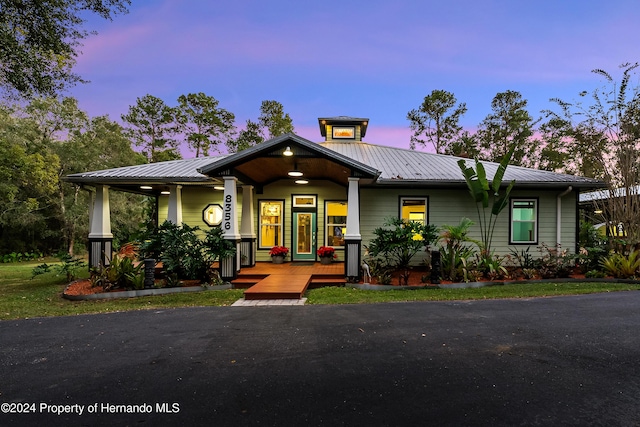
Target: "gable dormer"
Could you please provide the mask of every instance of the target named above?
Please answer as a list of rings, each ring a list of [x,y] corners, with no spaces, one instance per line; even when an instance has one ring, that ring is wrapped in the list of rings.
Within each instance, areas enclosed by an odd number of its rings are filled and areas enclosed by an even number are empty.
[[[361,142],[365,136],[368,124],[368,118],[359,118],[344,116],[337,116],[339,117],[320,118],[318,119],[320,130],[325,142]]]

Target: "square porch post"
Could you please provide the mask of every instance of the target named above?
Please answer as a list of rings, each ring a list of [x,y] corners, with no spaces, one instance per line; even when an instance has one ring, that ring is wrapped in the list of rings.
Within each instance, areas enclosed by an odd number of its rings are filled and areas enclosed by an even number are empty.
[[[241,228],[240,232],[241,236],[241,249],[240,256],[241,266],[255,266],[256,260],[256,241],[257,237],[255,232],[254,221],[253,192],[253,186],[249,185],[242,185],[242,211]]]
[[[360,232],[360,214],[359,191],[359,178],[348,177],[348,197],[345,242],[345,276],[351,281],[356,282],[360,280],[361,252],[361,244],[362,238]]]
[[[91,201],[90,212],[90,231],[88,236],[89,268],[98,268],[109,265],[112,255],[112,249],[113,235],[111,231],[110,220],[110,211],[108,186],[104,185],[96,186],[95,198]]]
[[[241,237],[238,230],[237,201],[237,178],[230,176],[224,176],[224,183],[223,210],[223,219],[222,223],[223,231],[223,235],[226,240],[232,241],[236,248],[236,253],[231,256],[220,260],[220,271],[222,279],[228,281],[232,280],[236,278],[240,269],[240,265]]]

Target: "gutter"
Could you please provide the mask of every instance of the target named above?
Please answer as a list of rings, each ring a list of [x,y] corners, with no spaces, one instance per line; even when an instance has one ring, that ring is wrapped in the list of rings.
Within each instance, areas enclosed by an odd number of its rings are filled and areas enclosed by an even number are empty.
[[[557,222],[556,227],[556,233],[557,247],[560,248],[561,246],[561,230],[562,214],[561,199],[572,191],[574,187],[569,186],[566,190],[559,194],[558,194],[556,203],[557,207],[557,213],[556,218]]]

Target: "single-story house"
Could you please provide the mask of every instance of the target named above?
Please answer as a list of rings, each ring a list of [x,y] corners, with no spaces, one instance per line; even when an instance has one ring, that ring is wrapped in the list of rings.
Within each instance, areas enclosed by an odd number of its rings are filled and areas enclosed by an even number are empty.
[[[153,195],[158,200],[159,223],[167,219],[177,224],[205,227],[222,227],[226,238],[237,243],[237,256],[221,261],[222,278],[233,280],[241,269],[253,267],[256,262],[270,260],[269,250],[276,245],[289,247],[292,262],[317,260],[317,247],[330,246],[336,248],[339,260],[344,261],[345,277],[359,278],[364,248],[373,237],[373,230],[381,226],[386,218],[392,216],[439,225],[457,225],[464,216],[476,221],[476,206],[469,194],[456,157],[372,144],[364,142],[369,122],[367,118],[338,116],[317,119],[324,142],[316,143],[291,133],[274,138],[238,153],[173,161],[73,174],[65,178],[70,182],[95,188],[89,235],[91,265],[99,265],[102,253],[111,253],[111,232],[109,208],[109,191],[114,190]],[[492,245],[498,254],[508,254],[512,248],[520,249],[545,243],[549,246],[560,245],[575,253],[578,237],[578,201],[580,192],[601,188],[605,185],[598,180],[509,165],[504,178],[505,183],[515,180],[508,207],[498,219]],[[497,163],[483,162],[490,180],[498,167]],[[470,237],[480,238],[479,228],[475,224]]]

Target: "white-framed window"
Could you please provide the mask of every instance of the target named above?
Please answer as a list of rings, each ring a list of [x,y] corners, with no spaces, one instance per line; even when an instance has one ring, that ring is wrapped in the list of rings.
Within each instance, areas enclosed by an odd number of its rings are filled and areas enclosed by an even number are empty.
[[[400,218],[404,220],[418,222],[424,225],[428,223],[428,197],[408,197],[400,197]],[[422,236],[418,234],[414,235],[414,240],[422,240]]]
[[[537,243],[537,232],[538,226],[537,222],[538,214],[538,199],[517,199],[513,198],[510,202],[510,216],[511,220],[510,233],[510,243],[515,244],[520,243],[533,244]]]
[[[325,245],[340,248],[344,247],[344,237],[346,233],[347,203],[346,201],[325,201],[325,222],[326,238]]]
[[[263,200],[259,202],[259,248],[268,249],[272,248],[274,246],[283,246],[283,235],[284,200]]]

